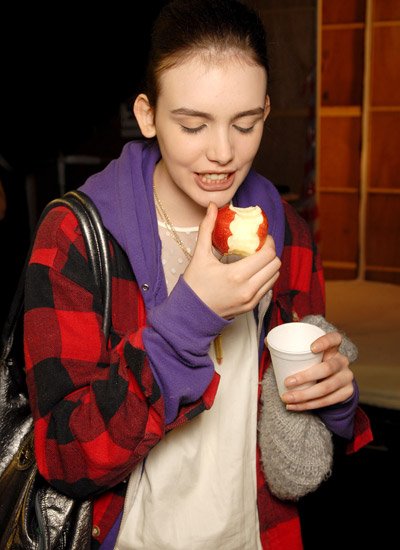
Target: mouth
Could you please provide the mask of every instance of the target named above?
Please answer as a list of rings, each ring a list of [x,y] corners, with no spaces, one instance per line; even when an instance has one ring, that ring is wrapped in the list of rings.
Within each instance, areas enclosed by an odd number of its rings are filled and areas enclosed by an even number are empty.
[[[217,191],[224,190],[228,188],[232,185],[235,173],[236,172],[222,173],[197,173],[196,178],[199,186],[203,189],[209,191]]]

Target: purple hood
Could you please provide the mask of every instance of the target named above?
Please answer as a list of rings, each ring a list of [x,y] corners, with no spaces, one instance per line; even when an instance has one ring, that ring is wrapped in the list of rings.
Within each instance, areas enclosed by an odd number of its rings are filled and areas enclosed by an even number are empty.
[[[90,177],[80,189],[90,196],[100,211],[104,224],[127,254],[140,287],[144,285],[149,289],[143,295],[146,305],[150,309],[164,300],[167,295],[161,262],[161,244],[159,239],[152,184],[154,168],[161,156],[157,145],[143,142],[130,142],[125,145],[119,158],[113,161],[102,171]],[[273,236],[278,256],[282,254],[284,239],[284,211],[279,194],[272,183],[252,170],[241,185],[235,196],[233,201],[236,206],[244,207],[258,205],[265,211],[269,222],[269,233]]]

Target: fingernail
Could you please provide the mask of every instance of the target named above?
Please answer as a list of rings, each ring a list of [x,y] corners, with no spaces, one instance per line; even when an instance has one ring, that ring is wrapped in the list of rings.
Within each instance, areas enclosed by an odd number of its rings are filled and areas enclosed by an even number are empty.
[[[288,403],[296,401],[295,400],[295,398],[293,394],[289,393],[284,393],[282,397],[284,401],[284,402]]]
[[[313,353],[317,353],[323,350],[321,344],[317,343],[313,343],[311,346],[311,350]]]
[[[295,386],[297,381],[295,377],[290,377],[285,382],[286,387]]]

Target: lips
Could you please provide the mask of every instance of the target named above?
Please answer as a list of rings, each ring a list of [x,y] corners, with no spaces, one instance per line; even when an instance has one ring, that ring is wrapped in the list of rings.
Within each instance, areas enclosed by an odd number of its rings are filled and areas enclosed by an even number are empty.
[[[196,181],[200,188],[207,191],[221,191],[227,189],[232,185],[234,178],[235,172],[223,173],[211,172],[209,173],[199,173],[195,174]]]

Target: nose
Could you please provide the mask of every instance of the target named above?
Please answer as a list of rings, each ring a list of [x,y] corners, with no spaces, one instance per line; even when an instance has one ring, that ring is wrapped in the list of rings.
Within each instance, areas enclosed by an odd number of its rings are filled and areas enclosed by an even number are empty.
[[[229,130],[221,128],[213,132],[211,136],[208,144],[207,155],[208,160],[215,162],[221,165],[225,165],[229,163],[233,158],[233,146],[229,134]]]

